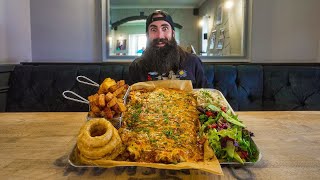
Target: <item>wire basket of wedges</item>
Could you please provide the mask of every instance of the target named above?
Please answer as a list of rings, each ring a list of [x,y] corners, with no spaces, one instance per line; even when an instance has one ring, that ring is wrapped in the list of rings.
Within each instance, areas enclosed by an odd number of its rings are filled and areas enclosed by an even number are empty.
[[[72,91],[67,90],[62,93],[63,97],[67,99],[81,103],[88,104],[89,108],[88,115],[87,117],[89,121],[92,118],[104,118],[108,120],[117,128],[121,127],[122,116],[121,116],[124,111],[126,111],[125,101],[128,94],[129,85],[126,84],[124,80],[115,81],[115,80],[110,78],[106,78],[99,86],[99,84],[84,76],[79,76],[76,78],[78,82],[92,86],[97,87],[98,89],[97,93],[91,95],[85,98]]]

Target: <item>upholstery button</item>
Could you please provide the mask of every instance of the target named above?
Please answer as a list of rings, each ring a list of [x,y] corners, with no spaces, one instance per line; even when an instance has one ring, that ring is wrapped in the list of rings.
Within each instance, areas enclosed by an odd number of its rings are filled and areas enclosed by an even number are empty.
[[[241,80],[237,79],[236,78],[235,83],[238,87],[240,85],[240,81]]]
[[[291,86],[291,84],[288,80],[287,85],[287,86]]]
[[[307,104],[305,102],[301,102],[301,105],[304,106]]]

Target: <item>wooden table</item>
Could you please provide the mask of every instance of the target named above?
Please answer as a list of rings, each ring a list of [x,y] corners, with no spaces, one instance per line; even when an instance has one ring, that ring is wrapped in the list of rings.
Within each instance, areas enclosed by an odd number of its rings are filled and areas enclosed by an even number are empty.
[[[67,161],[70,152],[76,141],[76,136],[81,125],[85,122],[86,113],[63,112],[59,113],[0,113],[0,175],[1,179],[76,179],[80,178],[87,179],[160,179],[211,179],[215,178],[228,179],[234,179],[233,170],[237,176],[260,179],[319,179],[320,171],[320,111],[304,112],[274,112],[237,112],[240,118],[255,135],[254,140],[262,153],[262,160],[252,166],[246,166],[245,168],[233,169],[229,167],[223,167],[224,176],[217,176],[202,171],[192,170],[175,171],[161,170],[150,171],[150,169],[142,168],[133,169],[125,168],[111,168],[107,169],[93,168],[75,168],[69,165]]]

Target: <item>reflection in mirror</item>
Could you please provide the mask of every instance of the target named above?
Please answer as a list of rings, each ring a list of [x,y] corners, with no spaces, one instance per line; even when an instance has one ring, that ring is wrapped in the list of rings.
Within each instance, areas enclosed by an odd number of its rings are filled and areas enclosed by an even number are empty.
[[[145,25],[147,16],[156,9],[160,9],[168,12],[172,17],[175,24],[175,36],[179,45],[186,50],[201,56],[215,57],[216,56],[241,57],[245,56],[245,46],[246,4],[246,0],[185,0],[177,1],[165,0],[152,3],[142,0],[109,0],[109,7],[108,11],[109,17],[109,26],[107,36],[109,50],[108,52],[109,56],[140,56],[147,45],[146,29]]]

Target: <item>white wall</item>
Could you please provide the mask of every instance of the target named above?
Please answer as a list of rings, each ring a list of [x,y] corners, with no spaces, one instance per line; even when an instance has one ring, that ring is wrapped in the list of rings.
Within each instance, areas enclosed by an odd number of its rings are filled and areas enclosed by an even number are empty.
[[[99,20],[96,17],[95,0],[30,0],[31,12],[32,46],[33,61],[36,62],[62,61],[75,62],[86,62],[101,61],[101,49],[100,51],[101,42],[100,38],[101,32],[95,23]]]
[[[7,53],[6,38],[6,5],[5,1],[1,0],[0,1],[0,62],[4,62],[7,61],[8,57]]]
[[[22,61],[30,61],[32,56],[31,51],[31,39],[30,16],[30,0],[0,0],[0,63],[18,63]]]
[[[33,61],[42,61],[46,62],[51,61],[81,61],[92,62],[101,60],[101,35],[100,30],[96,25],[99,21],[95,4],[96,0],[0,0],[0,63],[7,62],[12,63],[29,60],[32,54]],[[252,62],[320,62],[320,19],[320,0],[253,0],[253,16],[252,23],[251,56]]]
[[[319,58],[320,44],[320,1],[318,0],[259,0],[253,0],[253,12],[252,35],[252,62],[320,62]]]

